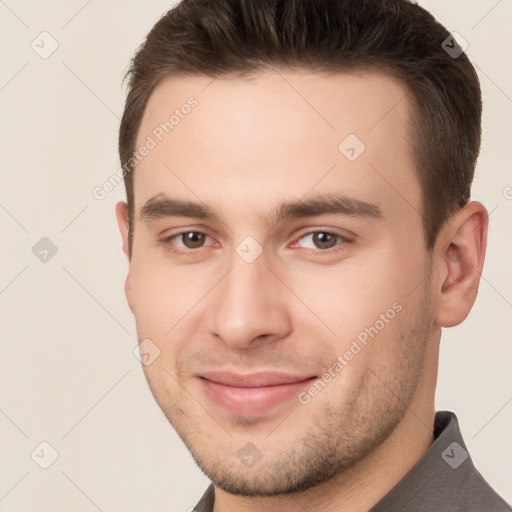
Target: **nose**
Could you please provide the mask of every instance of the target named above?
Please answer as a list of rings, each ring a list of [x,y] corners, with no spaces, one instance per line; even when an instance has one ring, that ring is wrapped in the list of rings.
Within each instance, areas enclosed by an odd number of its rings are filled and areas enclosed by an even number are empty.
[[[210,294],[210,303],[207,313],[207,326],[210,333],[222,339],[225,344],[235,348],[247,348],[262,343],[268,343],[285,337],[292,329],[291,315],[286,302],[287,298],[282,285],[271,270],[267,266],[266,260],[262,255],[254,262],[248,263],[235,254],[233,258],[231,269]]]

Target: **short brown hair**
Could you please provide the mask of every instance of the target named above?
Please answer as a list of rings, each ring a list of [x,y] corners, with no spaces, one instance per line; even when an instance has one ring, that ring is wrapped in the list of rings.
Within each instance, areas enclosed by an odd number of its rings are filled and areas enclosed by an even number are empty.
[[[429,12],[408,0],[182,0],[155,24],[133,58],[128,73],[128,93],[119,133],[119,152],[122,166],[125,170],[135,150],[136,137],[148,99],[157,84],[171,75],[239,76],[250,75],[271,67],[296,68],[329,73],[339,73],[356,69],[371,69],[390,74],[405,84],[413,104],[413,151],[422,193],[422,211],[426,248],[431,249],[444,222],[468,200],[481,140],[481,92],[476,72],[466,55],[445,51],[448,47],[459,47],[448,31]],[[131,172],[124,172],[130,224],[128,246],[132,246],[134,213],[133,170],[132,165]]]

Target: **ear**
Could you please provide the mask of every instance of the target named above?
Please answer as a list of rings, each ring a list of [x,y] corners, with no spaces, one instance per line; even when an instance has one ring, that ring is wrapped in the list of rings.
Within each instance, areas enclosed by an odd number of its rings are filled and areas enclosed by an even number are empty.
[[[128,239],[129,225],[129,221],[127,203],[120,200],[116,205],[115,209],[117,221],[121,236],[122,240],[122,245],[123,251],[128,258],[130,259]]]
[[[131,257],[128,239],[129,227],[129,216],[126,202],[121,201],[117,203],[115,208],[117,221],[122,240],[122,245],[123,251],[127,257],[131,265]],[[130,272],[131,266],[130,267],[125,282],[125,294],[131,311],[134,312],[132,294],[130,279]]]
[[[450,327],[460,324],[468,315],[475,301],[483,267],[487,242],[488,220],[488,212],[481,203],[473,201],[468,203],[449,219],[439,234],[436,244],[435,251],[437,267],[439,271],[435,292],[437,296],[435,318],[437,324],[442,327]]]

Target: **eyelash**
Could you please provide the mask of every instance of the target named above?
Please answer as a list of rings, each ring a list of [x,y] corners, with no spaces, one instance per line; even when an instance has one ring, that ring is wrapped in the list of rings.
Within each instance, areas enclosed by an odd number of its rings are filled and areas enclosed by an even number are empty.
[[[346,249],[345,245],[353,241],[347,237],[337,233],[326,230],[315,230],[317,231],[312,231],[302,234],[293,245],[294,246],[301,240],[305,237],[321,233],[325,235],[329,235],[334,237],[338,240],[334,247],[326,249],[317,249],[305,248],[312,254],[321,256],[330,255],[337,253]]]
[[[336,237],[339,243],[336,244],[333,248],[325,249],[315,249],[305,248],[313,254],[322,256],[330,255],[346,249],[345,245],[354,241],[350,239],[350,238],[328,230],[315,230],[302,234],[293,245],[305,237],[320,233],[330,235]],[[201,231],[187,230],[170,235],[159,241],[159,243],[165,246],[173,246],[172,251],[178,254],[183,255],[194,256],[198,255],[198,249],[203,249],[204,246],[194,249],[190,249],[184,250],[176,248],[173,243],[173,240],[182,236],[188,233],[202,234],[211,239],[213,238]]]

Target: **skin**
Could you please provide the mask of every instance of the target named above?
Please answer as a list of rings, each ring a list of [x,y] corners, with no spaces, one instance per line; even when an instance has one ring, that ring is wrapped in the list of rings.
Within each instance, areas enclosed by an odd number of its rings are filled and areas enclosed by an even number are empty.
[[[137,138],[137,148],[171,112],[193,95],[199,103],[137,166],[134,176],[135,210],[134,240],[126,286],[127,300],[135,316],[139,341],[149,338],[161,349],[160,357],[143,369],[154,397],[205,473],[216,484],[214,512],[245,511],[368,511],[417,463],[433,441],[434,399],[441,328],[462,323],[474,303],[484,259],[488,215],[481,203],[470,201],[445,224],[431,253],[426,249],[422,227],[420,188],[411,154],[410,105],[401,82],[375,72],[331,75],[283,69],[263,71],[249,78],[172,77],[161,82],[150,97]],[[291,399],[261,414],[233,414],[206,397],[197,375],[212,368],[244,373],[267,370],[320,377],[350,347],[353,340],[397,302],[402,308],[307,405]],[[328,196],[345,195],[378,206],[380,217],[331,213],[276,221],[271,215],[281,203]],[[144,219],[139,216],[144,205],[158,194],[207,206],[216,216],[210,219],[174,215]],[[348,134],[356,134],[367,148],[354,162],[349,161],[337,148]],[[247,236],[253,237],[264,251],[253,263],[247,263],[235,250]],[[126,203],[115,206],[125,254],[129,255]],[[236,453],[250,441],[262,456],[254,466],[246,467]],[[163,243],[164,238],[188,230],[208,235],[190,249],[178,235]]]

